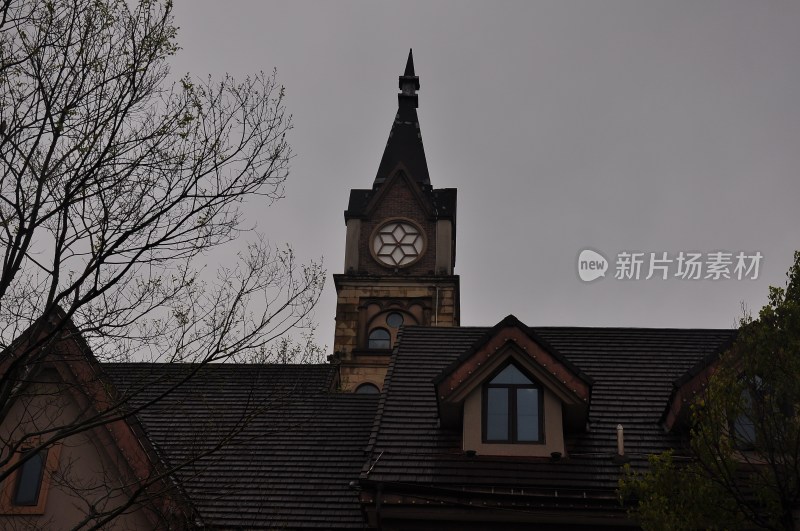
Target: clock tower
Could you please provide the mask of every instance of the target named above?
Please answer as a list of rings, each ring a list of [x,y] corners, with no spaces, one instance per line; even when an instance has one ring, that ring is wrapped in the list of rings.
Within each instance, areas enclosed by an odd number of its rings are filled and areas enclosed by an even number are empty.
[[[454,275],[456,222],[456,188],[434,189],[431,184],[417,116],[419,79],[414,72],[413,57],[410,51],[404,73],[399,79],[398,108],[372,188],[351,190],[348,207],[344,214],[346,225],[346,240],[344,273],[334,275],[337,297],[336,323],[333,358],[340,364],[342,388],[347,391],[374,392],[381,389],[394,345],[403,326],[459,326],[459,277]]]

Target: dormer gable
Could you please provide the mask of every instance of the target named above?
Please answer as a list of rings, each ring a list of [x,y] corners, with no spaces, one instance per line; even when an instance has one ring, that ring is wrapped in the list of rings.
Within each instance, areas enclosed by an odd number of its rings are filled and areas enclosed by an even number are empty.
[[[565,454],[563,445],[564,433],[582,432],[587,422],[592,381],[587,375],[551,347],[533,331],[513,316],[508,316],[480,339],[435,379],[439,416],[442,426],[452,428],[463,427],[465,450],[476,450],[480,447],[483,453],[492,452],[516,455],[549,455],[554,452]],[[523,405],[512,393],[524,394],[520,389],[528,388],[536,390],[539,396],[530,403],[539,405],[542,431],[538,448],[514,449],[510,444],[494,445],[487,438],[487,408],[492,408],[488,388],[508,388],[509,426],[516,424],[516,414],[523,415],[522,410],[533,406]],[[519,381],[504,386],[505,379],[498,379],[504,372],[513,371]],[[509,433],[508,442],[513,443],[522,438],[515,433]]]
[[[592,380],[579,369],[551,347],[533,331],[513,316],[509,315],[494,327],[440,374],[435,380],[440,416],[444,425],[455,425],[457,417],[454,413],[469,392],[484,383],[487,377],[505,363],[512,361],[526,370],[552,392],[584,421],[588,409]]]
[[[730,348],[736,337],[732,336],[714,351],[704,357],[677,379],[672,382],[672,390],[667,404],[661,418],[661,423],[665,431],[685,432],[689,429],[691,422],[691,406],[698,397],[704,394],[709,381],[719,368],[721,354]]]

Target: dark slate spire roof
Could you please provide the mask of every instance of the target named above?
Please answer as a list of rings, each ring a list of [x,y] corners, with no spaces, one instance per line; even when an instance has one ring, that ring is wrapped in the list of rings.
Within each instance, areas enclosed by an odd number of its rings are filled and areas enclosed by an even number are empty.
[[[420,87],[419,78],[415,75],[412,52],[410,49],[404,74],[399,79],[398,110],[391,129],[388,141],[375,178],[374,187],[382,184],[400,162],[406,167],[411,177],[416,181],[426,185],[431,185],[417,116],[418,98],[416,92]]]

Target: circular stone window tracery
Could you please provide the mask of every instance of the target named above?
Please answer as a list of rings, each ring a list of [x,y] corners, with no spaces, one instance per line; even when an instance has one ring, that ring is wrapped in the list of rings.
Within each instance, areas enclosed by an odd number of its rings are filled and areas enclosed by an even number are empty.
[[[374,234],[372,241],[372,252],[375,259],[384,265],[392,267],[402,267],[410,265],[418,260],[423,253],[425,244],[424,235],[417,225],[405,220],[392,220],[380,226]]]

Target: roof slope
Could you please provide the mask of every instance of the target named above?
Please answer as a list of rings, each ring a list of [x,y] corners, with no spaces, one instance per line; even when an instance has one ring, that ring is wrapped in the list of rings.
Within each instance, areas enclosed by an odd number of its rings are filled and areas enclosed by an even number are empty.
[[[357,496],[348,484],[357,477],[364,460],[364,450],[374,417],[377,400],[367,395],[328,393],[337,369],[330,365],[209,365],[126,363],[102,365],[120,390],[130,394],[133,407],[155,402],[139,412],[138,416],[165,463],[175,466],[190,462],[175,474],[207,528],[285,529],[318,528],[361,529],[364,524]],[[189,376],[188,380],[166,395],[162,395]]]
[[[619,475],[619,465],[612,460],[616,450],[616,427],[620,422],[625,428],[626,456],[642,463],[648,454],[679,446],[678,436],[663,433],[659,420],[672,391],[672,383],[704,357],[728,344],[735,334],[733,330],[592,328],[537,327],[532,331],[593,380],[588,431],[566,442],[569,458],[560,460],[482,456],[469,458],[460,450],[461,431],[439,427],[434,382],[435,377],[483,337],[489,328],[439,328],[409,327],[404,329],[390,367],[370,441],[370,467],[362,470],[362,480],[399,484],[420,483],[455,489],[525,489],[525,493],[564,497],[604,497],[613,494]]]

